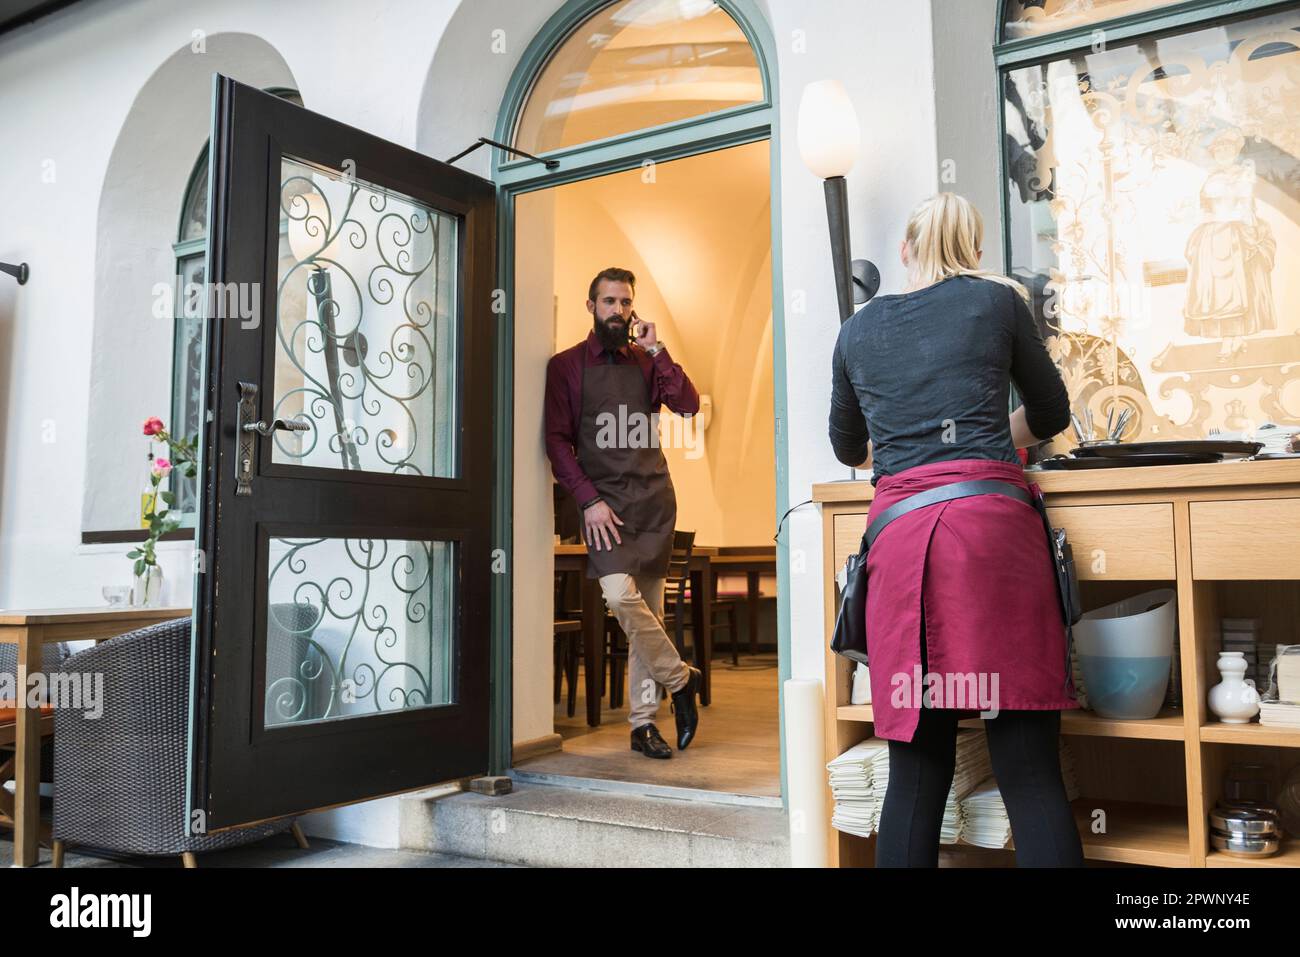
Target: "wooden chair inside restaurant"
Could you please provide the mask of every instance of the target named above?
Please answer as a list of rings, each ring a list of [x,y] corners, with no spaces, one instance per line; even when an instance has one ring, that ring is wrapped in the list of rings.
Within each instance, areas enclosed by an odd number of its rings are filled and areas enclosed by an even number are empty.
[[[728,633],[732,664],[738,665],[738,650],[740,639],[738,620],[738,608],[741,602],[747,600],[748,592],[746,588],[738,590],[731,587],[717,589],[714,594],[712,605],[714,616],[713,627],[715,631],[719,628],[718,616],[725,616],[725,624],[721,625]]]
[[[582,620],[581,611],[573,609],[567,596],[570,573],[556,571],[554,587],[554,702],[560,702],[563,680],[568,682],[566,712],[569,718],[575,716],[578,679],[578,666],[583,650]]]
[[[0,827],[13,829],[15,822],[15,797],[3,786],[5,782],[16,779],[16,752],[15,747],[17,739],[16,701],[0,699]],[[40,715],[40,733],[43,748],[49,745],[54,733],[52,705],[42,703],[39,707]],[[50,824],[41,820],[38,830],[40,845],[52,847]],[[47,776],[49,766],[47,757],[41,762]]]
[[[692,598],[689,574],[687,569],[674,585],[671,602],[667,586],[665,593],[665,628],[670,623],[673,627],[672,634],[679,653],[685,657],[684,646],[684,630],[692,627],[692,617],[685,612],[686,606],[690,605]],[[710,624],[715,630],[720,626],[719,617],[725,617],[725,622],[720,625],[729,632],[733,664],[738,663],[737,650],[739,639],[737,607],[740,601],[747,597],[747,592],[717,591],[712,602],[713,619]],[[689,551],[686,560],[689,565]]]
[[[0,827],[14,828],[15,796],[4,787],[5,782],[16,779],[17,700],[0,698]],[[39,706],[42,778],[52,779],[54,719],[52,704],[44,703]],[[48,675],[58,671],[69,650],[65,642],[43,644],[41,670]],[[12,678],[16,689],[17,657],[17,645],[3,643],[0,647],[0,673]],[[38,830],[40,845],[52,847],[51,826],[42,820]]]

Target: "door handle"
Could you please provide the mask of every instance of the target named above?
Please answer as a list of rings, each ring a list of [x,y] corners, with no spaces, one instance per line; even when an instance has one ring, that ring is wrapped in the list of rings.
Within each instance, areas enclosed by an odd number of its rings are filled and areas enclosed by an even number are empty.
[[[236,486],[235,495],[252,495],[252,479],[255,472],[257,444],[254,435],[268,436],[277,431],[301,432],[310,430],[310,424],[299,420],[273,419],[270,424],[262,420],[257,420],[257,401],[259,386],[254,383],[238,381],[239,400],[237,424]]]
[[[243,424],[242,427],[243,431],[254,431],[262,435],[269,435],[278,430],[287,431],[306,431],[310,430],[310,424],[297,420],[287,420],[280,418],[275,418],[269,426],[265,421]]]

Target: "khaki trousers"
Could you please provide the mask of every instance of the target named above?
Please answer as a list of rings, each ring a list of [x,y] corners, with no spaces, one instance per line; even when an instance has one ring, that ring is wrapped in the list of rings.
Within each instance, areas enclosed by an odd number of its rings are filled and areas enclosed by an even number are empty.
[[[628,720],[633,729],[654,721],[658,711],[660,685],[672,693],[684,687],[690,672],[663,628],[663,594],[665,581],[663,577],[642,576],[638,578],[626,573],[615,573],[599,577],[605,603],[628,638]]]

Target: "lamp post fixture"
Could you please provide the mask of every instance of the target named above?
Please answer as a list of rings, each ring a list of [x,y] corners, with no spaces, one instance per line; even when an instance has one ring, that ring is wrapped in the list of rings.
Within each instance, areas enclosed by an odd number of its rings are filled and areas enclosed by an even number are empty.
[[[841,323],[852,315],[856,306],[869,301],[879,289],[880,277],[877,268],[868,260],[851,260],[846,175],[857,159],[861,134],[856,112],[842,84],[836,80],[821,80],[809,84],[804,89],[799,108],[797,130],[798,144],[803,161],[813,174],[823,179],[833,265]]]
[[[27,282],[29,275],[29,267],[27,263],[14,264],[4,263],[0,263],[0,272],[6,273],[15,277],[19,285],[23,285]]]
[[[853,314],[856,306],[868,302],[879,290],[880,276],[875,265],[866,260],[851,260],[846,176],[856,161],[860,145],[861,133],[855,109],[843,85],[838,80],[822,80],[808,84],[803,91],[799,108],[797,128],[798,144],[803,161],[813,174],[823,179],[833,266],[841,325]],[[856,468],[850,467],[849,481],[856,481]]]

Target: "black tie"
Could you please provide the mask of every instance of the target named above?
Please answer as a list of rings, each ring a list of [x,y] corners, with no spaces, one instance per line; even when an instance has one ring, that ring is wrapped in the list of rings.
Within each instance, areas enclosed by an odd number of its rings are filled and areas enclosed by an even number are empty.
[[[615,350],[605,349],[604,354],[607,358],[607,364],[615,364]]]

